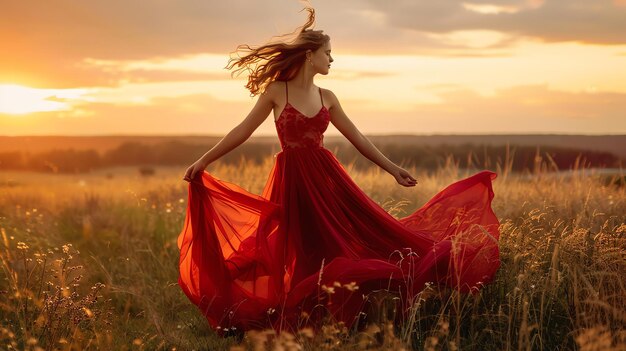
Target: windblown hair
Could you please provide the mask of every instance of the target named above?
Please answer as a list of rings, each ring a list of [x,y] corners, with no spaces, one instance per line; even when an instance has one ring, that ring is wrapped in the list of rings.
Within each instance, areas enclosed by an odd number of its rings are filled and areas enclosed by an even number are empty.
[[[266,44],[256,47],[251,47],[246,44],[239,45],[236,51],[231,53],[231,57],[226,67],[229,70],[237,67],[230,76],[240,75],[244,71],[248,71],[248,82],[246,86],[253,96],[263,93],[268,84],[275,80],[286,81],[293,79],[301,68],[306,58],[307,50],[315,51],[328,42],[331,38],[320,30],[309,29],[314,25],[315,17],[315,10],[311,7],[305,7],[309,14],[307,22],[293,32],[282,36],[275,37]],[[294,35],[295,39],[287,40]],[[238,55],[233,59],[233,54]]]

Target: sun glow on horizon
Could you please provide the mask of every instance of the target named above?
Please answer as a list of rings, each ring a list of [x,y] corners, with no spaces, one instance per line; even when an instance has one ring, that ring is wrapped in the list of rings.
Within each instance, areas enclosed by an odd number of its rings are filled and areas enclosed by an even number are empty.
[[[71,110],[72,106],[68,101],[79,98],[86,93],[86,89],[44,89],[34,88],[13,84],[0,84],[0,113],[15,115],[22,115],[37,112],[47,112],[54,111]]]

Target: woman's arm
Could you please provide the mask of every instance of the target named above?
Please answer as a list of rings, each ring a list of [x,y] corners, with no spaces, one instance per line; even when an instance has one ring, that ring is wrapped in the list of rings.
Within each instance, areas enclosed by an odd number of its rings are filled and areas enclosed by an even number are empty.
[[[330,106],[329,110],[331,115],[331,121],[336,128],[356,147],[359,152],[376,164],[395,177],[399,184],[406,186],[415,186],[416,180],[405,170],[391,161],[374,146],[368,138],[361,133],[347,116],[343,110],[335,94],[331,90],[327,90],[330,96]]]
[[[183,179],[189,181],[194,178],[197,173],[204,170],[207,166],[232,150],[247,140],[263,121],[267,118],[274,106],[274,97],[276,88],[271,84],[267,88],[265,92],[261,94],[255,105],[244,120],[223,137],[215,146],[208,151],[193,164],[188,168]]]

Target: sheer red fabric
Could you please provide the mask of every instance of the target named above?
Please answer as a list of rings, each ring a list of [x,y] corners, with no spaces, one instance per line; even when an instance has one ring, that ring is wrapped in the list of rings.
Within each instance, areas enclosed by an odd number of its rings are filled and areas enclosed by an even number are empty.
[[[282,150],[275,155],[275,161],[261,195],[253,194],[232,183],[221,180],[205,171],[189,182],[186,220],[178,239],[180,254],[178,283],[190,300],[199,307],[212,327],[230,328],[234,326],[241,330],[272,327],[278,330],[315,323],[313,310],[322,305],[332,317],[351,326],[357,319],[364,305],[364,295],[379,288],[400,291],[405,298],[421,291],[427,282],[456,288],[464,292],[473,291],[492,280],[499,265],[499,222],[491,207],[493,196],[492,181],[497,176],[493,172],[483,171],[448,186],[412,214],[398,219],[390,215],[358,187],[332,152],[323,147],[323,135],[331,119],[324,105],[315,116],[308,118],[288,103],[275,123]]]

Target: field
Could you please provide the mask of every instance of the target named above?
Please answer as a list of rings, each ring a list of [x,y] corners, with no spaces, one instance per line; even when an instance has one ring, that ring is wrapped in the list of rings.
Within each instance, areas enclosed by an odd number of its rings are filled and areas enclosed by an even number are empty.
[[[610,184],[605,176],[590,169],[577,169],[562,173],[552,172],[546,167],[519,174],[498,165],[493,207],[501,222],[501,267],[495,280],[473,296],[428,287],[413,303],[410,320],[394,328],[383,317],[389,306],[384,300],[367,330],[353,331],[331,323],[317,334],[307,329],[296,335],[283,334],[277,336],[268,331],[223,338],[212,332],[197,308],[189,302],[177,284],[178,250],[176,240],[183,223],[188,184],[182,180],[185,167],[156,167],[153,175],[141,174],[136,167],[104,170],[87,174],[52,175],[5,171],[0,174],[0,350],[220,350],[261,350],[265,349],[288,350],[399,350],[626,350],[626,200],[624,183]],[[425,173],[412,169],[420,184],[408,189],[397,185],[392,177],[378,169],[360,170],[346,166],[354,180],[376,201],[395,216],[403,216],[415,210],[446,185],[476,171],[459,169],[452,161],[433,172]],[[233,165],[212,164],[207,170],[223,180],[234,182],[255,193],[260,193],[274,159],[270,157],[262,164],[244,163]]]

